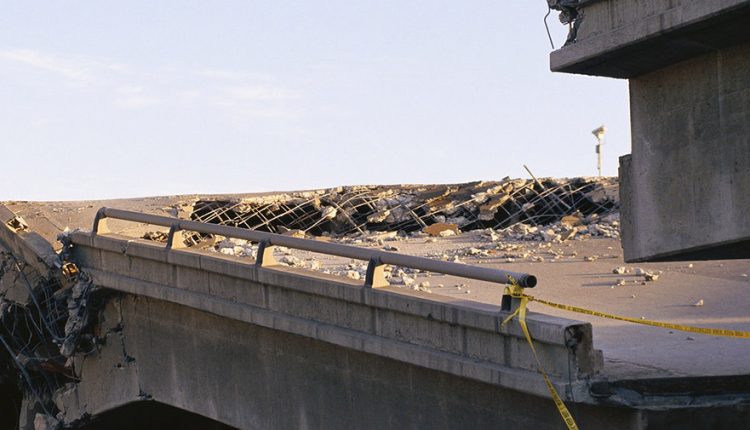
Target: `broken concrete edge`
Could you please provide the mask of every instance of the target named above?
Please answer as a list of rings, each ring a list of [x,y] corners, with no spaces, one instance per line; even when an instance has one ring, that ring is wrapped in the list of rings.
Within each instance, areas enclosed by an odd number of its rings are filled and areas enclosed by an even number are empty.
[[[19,428],[59,428],[59,423],[54,416],[55,411],[50,410],[50,393],[40,387],[39,379],[29,377],[30,372],[36,376],[49,370],[28,365],[36,360],[45,364],[62,366],[56,351],[52,353],[22,348],[17,345],[33,345],[37,342],[57,345],[54,331],[57,321],[50,325],[43,314],[49,312],[48,303],[40,302],[36,296],[51,296],[55,294],[56,299],[51,303],[62,303],[56,312],[71,317],[81,311],[83,305],[78,301],[76,307],[71,307],[71,300],[64,300],[66,296],[55,293],[73,284],[67,293],[79,287],[79,274],[77,268],[65,265],[50,243],[37,233],[30,231],[25,221],[0,203],[0,253],[3,259],[10,261],[12,272],[18,272],[18,277],[3,286],[11,288],[0,291],[0,301],[3,311],[0,317],[6,325],[6,334],[2,337],[4,349],[0,349],[0,355],[7,355],[15,367],[5,376],[16,381],[18,389],[25,398],[19,412]],[[36,330],[29,330],[28,336],[24,335],[21,342],[13,342],[13,331],[5,318],[16,318],[18,308],[23,312],[38,312],[37,317],[44,320],[44,324],[32,325]],[[81,324],[72,323],[68,320],[62,333],[61,343],[70,351],[68,357],[73,353]],[[56,383],[46,379],[45,388],[54,387]],[[11,306],[17,309],[13,312],[5,312]],[[0,279],[10,272],[2,271]],[[17,321],[11,321],[14,328]],[[50,372],[58,372],[57,368]]]
[[[750,236],[742,238],[713,243],[709,244],[648,255],[641,255],[637,257],[633,257],[631,252],[624,253],[625,262],[629,263],[652,262],[675,261],[697,261],[723,259],[746,259],[750,252]]]
[[[0,244],[18,259],[18,260],[30,265],[41,274],[48,277],[53,273],[59,271],[62,265],[61,260],[48,241],[38,234],[34,232],[21,230],[15,231],[8,226],[8,222],[17,216],[5,206],[0,203],[0,239]]]
[[[506,178],[501,181],[485,181],[456,184],[409,186],[363,186],[341,187],[310,192],[294,192],[243,199],[201,199],[194,202],[189,216],[191,220],[209,224],[240,226],[248,229],[288,234],[334,237],[353,240],[364,237],[370,240],[375,232],[391,232],[398,235],[428,233],[432,235],[450,235],[472,230],[497,229],[504,230],[526,222],[536,226],[555,223],[563,215],[601,216],[617,211],[616,196],[607,192],[614,184],[611,178],[580,178],[547,178],[527,180]],[[202,238],[196,235],[189,235],[187,241],[194,243]],[[453,227],[446,229],[434,225]]]
[[[750,403],[750,375],[729,375],[725,376],[709,376],[654,378],[599,380],[591,382],[590,393],[601,400],[602,405],[618,406],[625,405],[651,410],[665,410],[671,408],[688,406],[701,408],[715,406],[727,406]]]
[[[678,37],[683,33],[689,33],[693,27],[703,28],[707,20],[722,20],[726,15],[734,13],[746,13],[750,6],[745,0],[740,0],[731,5],[719,5],[719,2],[691,2],[668,10],[663,13],[641,18],[612,29],[605,33],[598,33],[561,48],[550,53],[550,70],[554,72],[581,74],[626,79],[653,71],[677,61],[683,61],[723,46],[707,47],[694,51],[687,50],[687,43],[682,46],[687,51],[683,55],[675,59],[674,46],[665,44],[659,45],[658,41],[666,37]],[[645,62],[635,68],[630,64],[617,68],[618,59],[631,57],[635,53],[642,55],[646,48],[653,44],[654,50],[652,64]],[[605,7],[602,0],[582,4],[584,15],[588,6]],[[666,29],[662,28],[665,22],[680,22]],[[660,49],[670,49],[672,52],[659,54]],[[715,8],[708,12],[704,8]],[[697,41],[693,48],[699,46]]]
[[[375,354],[538,395],[547,396],[546,387],[538,374],[526,340],[515,321],[502,332],[497,329],[507,313],[483,311],[389,291],[375,290],[320,276],[305,275],[293,270],[277,268],[260,268],[238,261],[193,251],[167,250],[146,241],[126,240],[77,232],[71,235],[74,257],[100,287],[177,303],[215,314]],[[577,400],[586,398],[584,380],[601,368],[602,354],[592,348],[590,324],[532,313],[527,320],[537,347],[562,393],[569,393]],[[498,343],[498,349],[504,347],[503,338],[514,340],[507,352],[514,358],[509,367],[503,360],[503,353],[494,361],[482,355],[463,354],[467,341],[474,349],[480,348],[481,339]],[[398,324],[398,320],[424,328],[415,338],[395,339],[387,328],[379,329],[380,324]],[[570,365],[575,366],[575,382],[570,384]],[[249,303],[238,302],[238,296],[245,296]],[[526,379],[502,375],[525,375]],[[464,339],[462,348],[457,339]]]

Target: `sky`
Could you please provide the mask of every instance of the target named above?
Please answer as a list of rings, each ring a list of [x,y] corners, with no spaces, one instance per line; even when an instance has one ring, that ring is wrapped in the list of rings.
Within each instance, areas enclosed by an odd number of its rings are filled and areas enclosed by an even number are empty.
[[[627,81],[549,72],[550,43],[542,20],[548,9],[544,0],[381,1],[107,1],[33,2],[8,0],[0,17],[0,200],[70,200],[184,194],[229,193],[304,189],[357,184],[448,183],[528,176],[524,163],[539,177],[596,176],[594,128],[605,123],[608,131],[603,152],[604,175],[617,175],[618,156],[631,152]],[[548,20],[556,47],[563,43],[567,30],[553,13]]]

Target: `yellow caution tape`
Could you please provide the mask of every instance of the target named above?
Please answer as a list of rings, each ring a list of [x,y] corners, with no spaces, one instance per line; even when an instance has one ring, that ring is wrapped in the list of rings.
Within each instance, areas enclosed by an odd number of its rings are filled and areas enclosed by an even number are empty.
[[[504,326],[518,314],[518,320],[520,325],[538,366],[538,370],[542,375],[546,385],[551,395],[557,409],[567,426],[568,430],[578,430],[577,424],[557,392],[545,370],[542,365],[535,348],[525,320],[526,314],[526,308],[529,298],[524,295],[520,296],[521,301],[519,307],[502,322],[501,327]],[[520,289],[514,281],[513,289],[517,292]]]
[[[558,309],[610,319],[675,330],[715,336],[750,339],[750,332],[734,330],[697,327],[626,317],[548,301],[526,294],[513,277],[508,276],[511,285],[506,288],[504,293],[520,300],[519,307],[502,322],[501,328],[517,316],[523,332],[537,363],[539,371],[542,375],[558,411],[566,424],[569,430],[578,430],[577,424],[557,392],[542,365],[535,348],[529,331],[525,321],[527,302],[534,301]]]
[[[513,297],[519,298],[521,297],[525,298],[529,301],[534,301],[551,307],[578,313],[585,314],[610,319],[663,328],[700,334],[716,336],[750,339],[750,332],[724,329],[696,327],[634,318],[616,315],[563,304],[556,303],[536,298],[532,296],[521,293],[514,292]]]

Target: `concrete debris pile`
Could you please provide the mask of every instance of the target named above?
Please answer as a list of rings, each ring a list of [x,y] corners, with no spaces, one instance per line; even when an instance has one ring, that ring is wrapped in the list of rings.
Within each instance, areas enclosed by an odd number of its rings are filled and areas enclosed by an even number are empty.
[[[347,263],[339,261],[330,261],[324,262],[308,253],[283,247],[274,247],[274,257],[278,264],[289,267],[305,269],[329,275],[344,277],[354,281],[362,281],[366,278],[367,262],[352,260]],[[426,278],[432,276],[432,273],[417,269],[387,265],[383,267],[386,280],[392,285],[406,287],[419,291],[432,292],[428,281],[417,282],[417,277]],[[258,246],[240,239],[222,239],[211,249],[222,254],[239,257],[253,258],[257,256]],[[461,262],[454,256],[451,261]]]
[[[18,216],[0,225],[0,370],[6,379],[0,378],[0,392],[14,399],[18,405],[23,397],[34,401],[37,412],[43,412],[42,418],[54,421],[57,409],[52,397],[56,389],[77,379],[73,356],[75,352],[92,350],[96,346],[90,331],[92,324],[91,305],[92,293],[95,289],[89,277],[79,271],[77,266],[68,260],[69,244],[62,238],[63,250],[59,255],[55,253],[50,244],[26,227]],[[7,219],[13,214],[0,204],[0,217]]]
[[[560,221],[541,227],[523,223],[519,223],[505,229],[496,231],[489,229],[488,235],[496,240],[510,239],[519,240],[533,240],[549,242],[561,242],[575,238],[582,239],[593,237],[620,238],[620,228],[619,213],[614,212],[604,216],[594,214],[584,217],[573,215],[564,216]]]
[[[453,185],[354,186],[304,192],[278,194],[234,200],[220,199],[203,199],[195,202],[190,216],[192,220],[292,235],[334,236],[367,235],[371,232],[388,232],[407,233],[419,231],[436,224],[450,226],[430,235],[445,236],[462,231],[491,228],[505,231],[513,227],[513,235],[537,235],[544,238],[569,235],[571,227],[586,226],[586,234],[612,236],[617,227],[612,223],[602,224],[591,221],[597,218],[604,219],[618,210],[618,191],[616,178],[584,178],[527,180],[507,178],[499,182],[477,182]],[[579,223],[562,228],[564,217],[577,218]]]

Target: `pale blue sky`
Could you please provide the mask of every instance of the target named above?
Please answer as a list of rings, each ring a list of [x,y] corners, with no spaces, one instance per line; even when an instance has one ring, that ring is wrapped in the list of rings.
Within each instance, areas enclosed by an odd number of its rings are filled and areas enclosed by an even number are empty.
[[[596,175],[593,129],[603,123],[609,128],[604,154],[604,174],[616,175],[617,157],[630,151],[627,81],[550,73],[549,46],[542,19],[547,10],[545,0],[463,1],[275,1],[91,1],[51,2],[5,1],[0,18],[0,140],[3,153],[1,199],[58,200],[177,194],[288,190],[351,184],[442,183],[526,176],[524,162],[539,176]],[[557,44],[563,42],[566,30],[553,14],[548,20]]]

